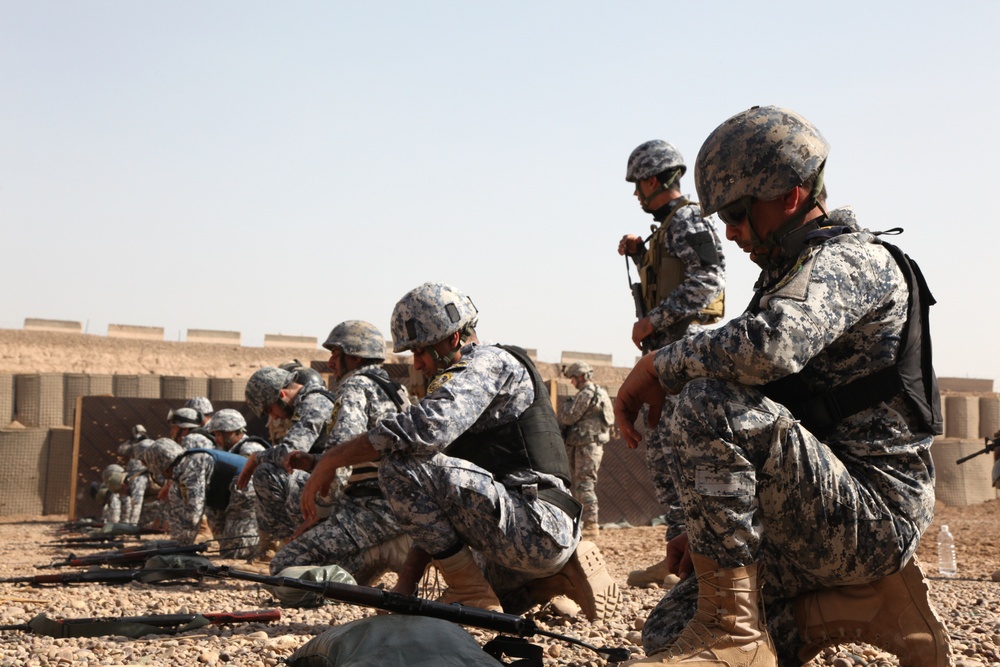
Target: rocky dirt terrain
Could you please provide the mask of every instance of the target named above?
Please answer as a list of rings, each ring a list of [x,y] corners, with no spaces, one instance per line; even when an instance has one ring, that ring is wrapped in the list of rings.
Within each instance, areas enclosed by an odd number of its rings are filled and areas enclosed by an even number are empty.
[[[276,665],[311,638],[332,626],[374,614],[373,610],[332,602],[316,609],[284,608],[279,622],[212,626],[174,636],[80,638],[50,638],[10,631],[0,633],[0,667],[75,665]],[[932,575],[930,583],[933,598],[950,629],[958,666],[1000,665],[1000,584],[993,582],[990,574],[999,567],[996,521],[1000,500],[957,509],[940,505],[934,523],[917,553],[924,563],[936,563],[934,538],[941,523],[949,524],[958,544],[959,576],[948,579]],[[137,583],[123,585],[75,584],[61,587],[0,584],[0,624],[21,624],[42,612],[53,618],[91,616],[107,617],[173,613],[253,610],[278,606],[275,600],[257,584],[230,580],[206,580],[200,583],[160,586]],[[593,623],[581,618],[564,619],[549,608],[535,608],[528,613],[542,627],[598,645],[625,647],[641,655],[639,628],[644,617],[661,596],[662,590],[629,588],[624,582],[629,571],[658,559],[662,552],[662,528],[642,527],[603,530],[598,540],[611,572],[623,589],[624,607],[610,619]],[[41,572],[32,566],[66,555],[67,551],[41,546],[66,517],[6,517],[0,520],[0,576],[29,576]],[[846,645],[821,654],[810,666],[827,665],[835,667],[899,665],[895,658],[865,645]],[[545,665],[594,666],[607,664],[592,652],[551,639],[537,637],[532,640],[544,647]],[[472,629],[471,634],[484,644],[494,633]],[[391,585],[391,576],[382,581]]]

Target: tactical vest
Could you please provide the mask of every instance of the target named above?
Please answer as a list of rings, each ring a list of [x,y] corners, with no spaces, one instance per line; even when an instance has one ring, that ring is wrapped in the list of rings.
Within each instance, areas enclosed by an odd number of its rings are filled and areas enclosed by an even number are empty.
[[[207,507],[217,510],[224,511],[228,506],[230,500],[232,483],[242,470],[247,458],[224,450],[195,448],[186,451],[176,457],[170,466],[171,471],[181,459],[187,456],[198,453],[210,455],[214,460],[214,466],[206,490],[205,503]]]
[[[904,275],[909,293],[906,322],[901,333],[901,345],[894,365],[855,380],[847,384],[817,393],[810,391],[797,373],[766,384],[761,389],[768,397],[786,406],[810,431],[821,437],[843,419],[901,395],[912,405],[920,420],[920,427],[930,434],[940,435],[943,431],[940,396],[932,361],[929,322],[929,307],[936,303],[917,264],[897,247],[888,243],[880,242],[890,253]],[[759,306],[750,311],[759,313]]]
[[[638,268],[646,313],[656,307],[686,279],[686,266],[680,258],[666,255],[664,245],[664,237],[671,221],[680,209],[693,203],[684,198],[680,198],[679,202],[656,229],[647,241],[647,248],[642,265]],[[720,321],[724,315],[724,291],[704,309],[695,316],[688,318],[687,322],[694,320],[704,324],[710,324]]]
[[[378,459],[371,461],[354,465],[344,490],[346,494],[354,497],[365,496],[382,496],[381,490],[378,484]],[[402,410],[410,404],[405,388],[397,382],[373,374],[359,373],[377,385],[396,407],[397,412]]]
[[[311,384],[303,387],[298,396],[300,400],[311,394],[318,393],[329,399],[332,405],[336,405],[337,397],[326,388],[316,384]],[[331,427],[332,419],[325,424],[324,428],[320,434],[309,449],[309,453],[315,455],[323,454],[323,444]]]
[[[500,345],[499,347],[514,356],[528,371],[531,377],[535,396],[533,403],[514,421],[481,432],[471,433],[467,431],[445,448],[444,453],[449,456],[465,459],[491,472],[497,480],[517,471],[531,470],[556,476],[569,484],[570,474],[567,456],[559,425],[552,407],[543,381],[533,363],[522,348]]]

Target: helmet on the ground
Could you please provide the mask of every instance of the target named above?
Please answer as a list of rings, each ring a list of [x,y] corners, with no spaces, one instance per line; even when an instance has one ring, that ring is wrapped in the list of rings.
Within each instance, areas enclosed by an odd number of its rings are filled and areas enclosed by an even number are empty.
[[[174,441],[167,438],[160,438],[150,444],[142,454],[142,460],[151,474],[155,477],[162,477],[177,456],[181,455],[185,451],[182,447]]]
[[[280,399],[280,393],[293,377],[292,373],[283,369],[271,367],[264,367],[255,372],[248,380],[245,390],[245,397],[248,405],[255,415],[260,416],[272,405]]]
[[[215,413],[207,425],[207,430],[212,433],[219,431],[228,432],[245,431],[247,424],[243,415],[238,410],[226,408]]]
[[[184,407],[194,408],[200,412],[203,416],[210,416],[214,411],[213,405],[207,397],[202,397],[194,397],[189,399],[185,402]]]
[[[385,340],[382,334],[374,325],[364,321],[356,320],[349,320],[336,325],[331,331],[323,347],[331,351],[335,348],[339,348],[343,354],[355,356],[365,359],[385,360]]]
[[[168,423],[184,428],[196,428],[202,426],[203,422],[203,416],[197,409],[189,407],[182,407],[175,410],[170,410],[167,417]]]
[[[700,149],[695,167],[696,188],[703,213],[709,215],[745,197],[766,201],[781,196],[794,188],[819,176],[829,153],[829,144],[814,125],[798,113],[776,106],[755,106],[726,120],[711,133]]]
[[[394,352],[402,352],[418,347],[426,347],[443,340],[457,331],[474,329],[478,321],[478,311],[470,298],[455,288],[446,284],[429,282],[415,288],[402,297],[394,308],[391,318],[391,329],[394,345]]]
[[[641,144],[633,150],[628,159],[626,177],[627,182],[637,182],[673,169],[680,169],[678,178],[686,172],[686,166],[680,152],[671,144],[662,140],[651,140]]]
[[[105,486],[112,491],[116,492],[120,489],[125,478],[125,471],[122,466],[115,464],[110,464],[102,472],[101,478]]]
[[[566,367],[563,374],[568,378],[582,376],[588,379],[593,375],[593,368],[588,363],[580,361],[572,363]]]

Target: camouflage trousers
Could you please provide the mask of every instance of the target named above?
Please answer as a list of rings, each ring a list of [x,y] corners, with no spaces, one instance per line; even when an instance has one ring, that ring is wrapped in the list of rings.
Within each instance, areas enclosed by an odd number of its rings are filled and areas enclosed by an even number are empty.
[[[560,509],[537,497],[537,483],[509,487],[497,481],[490,472],[468,461],[439,453],[429,458],[419,458],[399,453],[389,453],[382,458],[379,470],[380,485],[402,529],[410,535],[416,545],[431,555],[442,553],[460,544],[467,545],[478,553],[484,565],[486,576],[499,592],[513,589],[529,581],[557,573],[573,554],[580,538],[580,526],[574,519]]]
[[[101,520],[107,523],[121,523],[123,504],[123,498],[118,494],[113,492],[109,492],[102,510]]]
[[[668,461],[672,455],[672,444],[669,425],[676,403],[676,397],[667,395],[661,413],[660,422],[651,430],[646,424],[647,410],[643,410],[640,416],[645,441],[647,465],[657,498],[665,512],[666,529],[665,539],[668,541],[685,531],[685,523],[684,512],[677,489],[677,484]]]
[[[280,549],[270,562],[271,574],[277,574],[287,567],[317,565],[315,566],[338,565],[350,573],[360,585],[368,585],[365,575],[365,551],[378,545],[390,541],[402,533],[387,501],[380,495],[355,497],[346,493],[341,495],[333,506],[331,515]]]
[[[571,493],[583,506],[581,522],[585,525],[598,523],[599,508],[598,497],[596,491],[597,478],[604,451],[603,445],[598,443],[588,443],[588,444],[566,447],[571,477]]]
[[[165,513],[171,537],[183,545],[193,544],[198,532],[198,528],[203,515],[206,519],[218,546],[220,555],[225,558],[247,558],[254,554],[258,542],[257,527],[254,505],[254,496],[252,484],[242,491],[232,487],[229,505],[221,510],[202,505],[203,511],[197,514],[190,511],[189,506],[185,503],[177,484],[171,484]]]
[[[789,411],[752,388],[711,379],[689,381],[681,393],[669,425],[673,443],[670,459],[687,518],[687,528],[692,550],[728,568],[761,562],[765,615],[782,665],[801,665],[795,654],[801,644],[794,617],[794,597],[800,593],[831,586],[866,582],[897,572],[913,553],[929,517],[916,517],[873,492],[864,478],[852,473],[834,451],[793,419]],[[698,587],[694,575],[672,589],[649,615],[643,628],[643,644],[647,654],[663,649],[675,638],[695,612]],[[915,477],[914,483],[934,484],[932,479]]]
[[[266,533],[273,539],[279,540],[289,538],[303,519],[301,511],[301,500],[303,488],[308,478],[308,473],[297,469],[290,474],[283,467],[264,461],[253,472],[253,482],[256,498],[255,510],[260,531]]]

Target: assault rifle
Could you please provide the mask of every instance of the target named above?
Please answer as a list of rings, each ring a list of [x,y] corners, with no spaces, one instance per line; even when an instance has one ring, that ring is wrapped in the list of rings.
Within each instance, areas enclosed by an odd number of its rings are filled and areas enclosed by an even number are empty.
[[[969,455],[956,460],[956,464],[961,464],[971,459],[984,454],[988,454],[1000,447],[1000,437],[991,438],[987,437],[985,439],[985,447],[981,450]]]
[[[17,630],[56,638],[75,637],[96,637],[110,635],[120,635],[134,638],[150,634],[173,634],[202,627],[209,624],[217,625],[234,623],[257,622],[266,623],[280,620],[281,616],[279,609],[268,609],[259,611],[171,614],[110,618],[85,618],[51,619],[42,614],[37,615],[27,623],[0,626],[0,631]]]
[[[93,530],[86,531],[84,535],[76,537],[65,537],[54,540],[55,542],[64,543],[68,543],[94,541],[110,541],[127,537],[136,537],[145,535],[164,534],[162,530],[143,528],[129,524],[105,524],[102,528]]]
[[[623,648],[596,647],[578,639],[541,629],[532,620],[516,615],[490,611],[460,604],[447,604],[370,587],[327,581],[317,582],[282,576],[268,576],[248,571],[234,569],[228,566],[207,566],[198,568],[199,575],[244,580],[275,587],[286,587],[309,591],[345,603],[369,607],[400,614],[417,615],[440,619],[467,626],[526,637],[537,635],[545,636],[583,647],[602,655],[610,662],[621,662],[630,658],[630,652]]]
[[[71,554],[64,560],[55,560],[47,565],[35,565],[36,569],[55,568],[69,566],[74,567],[81,566],[127,564],[133,564],[136,560],[143,561],[155,555],[166,555],[202,552],[207,548],[207,544],[181,546],[176,540],[162,540],[124,548],[117,550],[106,551],[83,556]]]
[[[245,535],[235,536],[218,538],[190,545],[179,545],[174,540],[156,541],[116,551],[109,551],[83,556],[76,556],[72,554],[66,559],[62,561],[56,560],[46,565],[35,565],[37,569],[68,566],[115,565],[133,566],[155,556],[186,555],[198,554],[206,552],[211,544],[220,543],[220,553],[227,550],[221,548],[221,543],[257,536]]]
[[[79,572],[62,572],[18,577],[0,578],[0,583],[22,583],[38,586],[47,584],[60,585],[75,583],[94,583],[114,585],[139,581],[145,583],[157,583],[172,579],[201,579],[199,574],[195,568],[180,568],[166,567],[162,568],[127,570],[94,570]]]
[[[643,297],[643,291],[641,282],[632,283],[629,261],[630,257],[627,253],[625,256],[627,276],[629,286],[635,307],[636,320],[640,320],[647,316],[647,311],[645,301]],[[639,343],[643,353],[648,353],[653,349],[648,337]],[[648,242],[648,237],[645,242]]]
[[[85,518],[78,520],[65,522],[54,531],[58,533],[67,532],[80,532],[83,530],[88,530],[103,527],[104,523],[102,520],[91,518]]]

